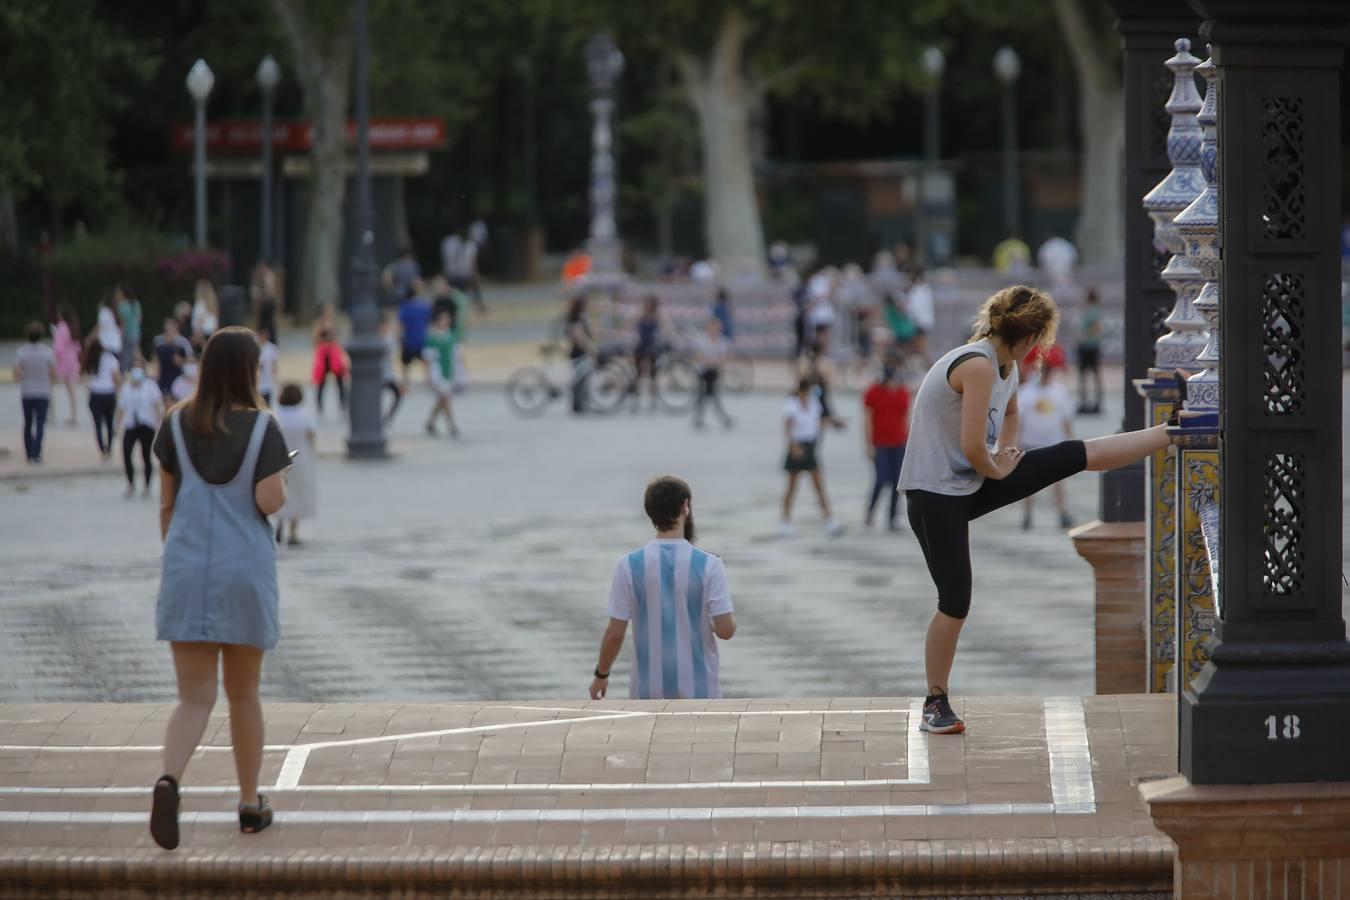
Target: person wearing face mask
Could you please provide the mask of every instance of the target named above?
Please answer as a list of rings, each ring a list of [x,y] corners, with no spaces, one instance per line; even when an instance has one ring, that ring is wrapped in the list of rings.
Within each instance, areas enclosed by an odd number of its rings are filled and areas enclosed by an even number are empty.
[[[629,621],[634,623],[634,663],[630,676],[630,699],[721,699],[717,639],[730,640],[737,631],[725,569],[721,559],[692,545],[695,536],[689,484],[678,478],[666,475],[651,481],[646,490],[643,506],[657,532],[655,539],[618,560],[608,603],[610,621],[604,633],[589,693],[594,700],[606,697],[612,667],[621,652]]]
[[[122,435],[122,449],[127,480],[126,497],[131,498],[135,489],[135,473],[133,455],[136,445],[140,445],[144,474],[143,496],[149,498],[153,468],[151,458],[153,441],[164,411],[162,392],[154,381],[146,377],[143,360],[137,355],[128,377],[119,390],[116,415],[118,428]]]

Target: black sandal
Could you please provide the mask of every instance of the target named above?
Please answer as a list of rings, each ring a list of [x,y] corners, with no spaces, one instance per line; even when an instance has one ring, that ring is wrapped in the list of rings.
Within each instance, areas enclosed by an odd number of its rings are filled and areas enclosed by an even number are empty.
[[[152,837],[158,845],[167,850],[175,850],[179,845],[180,840],[179,823],[179,815],[181,811],[181,804],[178,781],[166,773],[154,784],[152,809],[150,820],[150,830]]]
[[[270,826],[273,821],[273,812],[266,795],[258,794],[258,804],[252,805],[240,804],[238,809],[240,828],[241,832],[247,834],[256,834]]]

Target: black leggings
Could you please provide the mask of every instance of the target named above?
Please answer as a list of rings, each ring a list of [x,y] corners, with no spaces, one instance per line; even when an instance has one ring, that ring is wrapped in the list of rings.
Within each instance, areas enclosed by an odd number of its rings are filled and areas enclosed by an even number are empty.
[[[114,417],[116,409],[116,394],[91,392],[89,396],[89,405],[95,429],[97,442],[101,453],[106,456],[113,452],[113,433]]]
[[[986,479],[978,490],[968,495],[949,495],[920,490],[906,490],[908,518],[921,548],[931,576],[938,590],[940,612],[957,619],[964,619],[969,611],[972,587],[969,541],[969,522],[999,508],[1016,503],[1055,483],[1086,469],[1086,450],[1082,440],[1069,440],[1048,447],[1027,451],[1011,474],[1002,480]]]
[[[149,488],[152,472],[152,446],[156,431],[148,425],[138,425],[126,429],[123,434],[123,441],[122,445],[125,470],[129,485],[134,486],[135,476],[133,461],[133,452],[137,443],[140,443],[144,472],[145,486]]]
[[[330,375],[336,383],[339,396],[339,402],[342,409],[346,409],[347,403],[347,386],[344,377],[329,370],[324,373],[323,378],[316,387],[316,402],[318,413],[323,414],[323,397]]]

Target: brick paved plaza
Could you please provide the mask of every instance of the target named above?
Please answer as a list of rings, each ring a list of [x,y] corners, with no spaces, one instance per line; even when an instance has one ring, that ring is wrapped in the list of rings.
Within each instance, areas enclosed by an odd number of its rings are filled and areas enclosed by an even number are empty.
[[[1153,828],[1134,784],[1172,771],[1175,738],[1169,697],[975,699],[959,704],[972,730],[965,737],[930,737],[915,728],[918,701],[887,699],[475,704],[276,704],[268,707],[268,745],[262,777],[278,809],[277,826],[257,837],[241,836],[234,826],[233,773],[224,718],[214,719],[185,783],[184,848],[171,857],[151,845],[144,823],[168,706],[123,704],[0,707],[0,847],[42,850],[0,850],[0,882],[21,873],[37,896],[47,881],[90,893],[168,890],[172,896],[203,896],[218,882],[335,896],[419,896],[433,884],[458,884],[464,896],[544,896],[566,884],[588,896],[684,896],[691,884],[700,896],[726,896],[790,876],[795,896],[847,896],[922,879],[927,883],[980,894],[1112,892],[1112,896],[1160,896],[1170,883],[1170,845]]]

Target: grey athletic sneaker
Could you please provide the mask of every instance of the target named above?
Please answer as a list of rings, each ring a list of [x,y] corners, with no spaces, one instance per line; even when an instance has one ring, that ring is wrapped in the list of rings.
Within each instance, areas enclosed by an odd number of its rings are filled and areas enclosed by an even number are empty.
[[[936,734],[957,734],[965,732],[965,726],[962,720],[953,712],[946,694],[940,693],[926,698],[922,713],[922,719],[919,726],[920,730]]]

